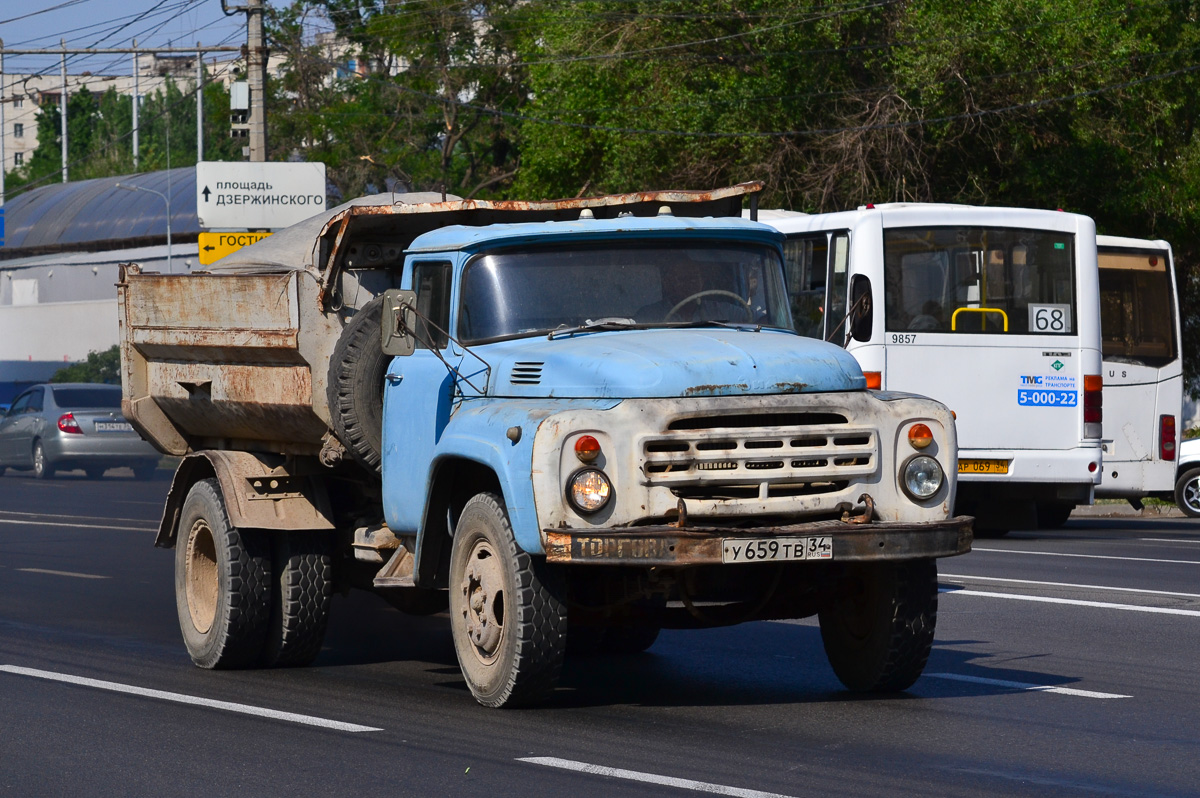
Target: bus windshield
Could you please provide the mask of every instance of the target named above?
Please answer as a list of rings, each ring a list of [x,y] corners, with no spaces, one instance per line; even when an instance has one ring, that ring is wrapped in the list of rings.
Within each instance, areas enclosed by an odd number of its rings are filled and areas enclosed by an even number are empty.
[[[1153,367],[1162,366],[1176,359],[1176,345],[1174,330],[1174,301],[1165,253],[1161,251],[1102,250],[1098,251],[1103,358],[1108,361],[1135,363]]]
[[[1076,333],[1074,239],[1073,234],[1044,230],[963,226],[945,227],[893,228],[884,230],[886,328],[890,331],[919,331],[964,334],[1047,334],[1070,335]]]
[[[643,243],[620,246],[607,245],[486,253],[467,263],[462,280],[459,335],[467,344],[538,334],[604,320],[636,326],[678,326],[708,323],[748,324],[790,329],[790,317],[778,250],[767,246],[715,243]]]

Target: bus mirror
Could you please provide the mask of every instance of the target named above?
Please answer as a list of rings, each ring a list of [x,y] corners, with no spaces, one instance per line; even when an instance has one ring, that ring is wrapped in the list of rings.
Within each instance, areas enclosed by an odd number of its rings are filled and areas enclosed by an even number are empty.
[[[390,356],[410,356],[415,351],[416,303],[416,295],[414,291],[395,289],[390,289],[384,292],[381,322],[381,345],[383,354]]]
[[[873,307],[871,286],[868,276],[859,274],[853,277],[851,288],[851,303],[850,334],[853,339],[862,342],[867,342],[872,338],[873,316]]]

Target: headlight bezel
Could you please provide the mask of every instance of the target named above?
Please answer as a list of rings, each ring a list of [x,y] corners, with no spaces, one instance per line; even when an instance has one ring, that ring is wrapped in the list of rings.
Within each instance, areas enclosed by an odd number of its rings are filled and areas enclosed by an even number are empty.
[[[565,487],[565,495],[568,505],[576,512],[585,516],[591,516],[600,512],[611,504],[615,491],[612,481],[602,469],[594,467],[586,467],[575,470],[568,478]],[[576,496],[575,489],[580,479],[590,474],[594,474],[598,476],[606,488],[606,492],[600,504],[590,508],[583,505]]]
[[[947,475],[945,470],[934,456],[921,453],[907,458],[901,466],[898,475],[901,488],[910,499],[920,503],[925,503],[935,499],[945,486],[947,479]],[[924,461],[928,461],[936,469],[937,481],[935,488],[926,495],[922,495],[910,486],[910,467],[924,465]]]

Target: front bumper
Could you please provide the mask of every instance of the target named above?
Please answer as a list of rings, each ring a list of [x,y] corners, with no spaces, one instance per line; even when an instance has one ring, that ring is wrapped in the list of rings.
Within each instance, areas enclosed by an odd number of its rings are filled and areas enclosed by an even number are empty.
[[[601,529],[544,529],[547,561],[556,563],[652,566],[679,566],[720,565],[725,542],[776,537],[827,536],[832,539],[832,556],[824,561],[842,562],[891,561],[955,556],[970,551],[973,537],[973,517],[958,516],[943,521],[927,522],[886,522],[854,523],[832,520],[778,526],[736,529],[700,526],[683,528],[667,525]]]

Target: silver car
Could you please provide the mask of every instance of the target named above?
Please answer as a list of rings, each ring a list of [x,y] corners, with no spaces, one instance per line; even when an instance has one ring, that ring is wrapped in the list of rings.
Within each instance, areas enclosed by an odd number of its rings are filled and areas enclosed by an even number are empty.
[[[161,456],[149,443],[142,439],[121,414],[121,387],[112,385],[89,383],[36,384],[19,395],[0,420],[0,474],[6,468],[31,469],[36,479],[52,478],[57,470],[83,469],[90,478],[100,478],[108,468],[131,467],[138,478],[147,479],[153,475]]]

